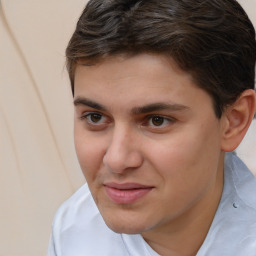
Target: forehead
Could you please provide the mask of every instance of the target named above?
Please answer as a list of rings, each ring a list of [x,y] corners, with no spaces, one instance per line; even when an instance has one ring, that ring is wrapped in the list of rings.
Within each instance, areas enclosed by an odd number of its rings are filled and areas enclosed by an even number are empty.
[[[76,70],[82,67],[87,67],[92,70],[95,69],[99,70],[102,69],[106,70],[118,67],[118,71],[124,71],[121,73],[128,73],[130,72],[135,73],[136,69],[139,73],[141,70],[144,74],[146,70],[150,71],[151,68],[159,70],[157,72],[170,68],[175,71],[175,73],[184,75],[189,76],[192,80],[192,76],[189,73],[184,71],[180,68],[178,66],[172,57],[165,54],[159,54],[151,52],[149,53],[142,53],[144,52],[136,54],[130,53],[122,53],[115,55],[111,55],[106,57],[98,58],[94,60],[86,60],[80,59],[77,63]],[[137,68],[133,69],[132,70],[132,66]],[[75,76],[76,78],[77,73],[76,71]],[[111,75],[115,75],[113,72]]]
[[[176,78],[184,78],[184,81],[189,82],[194,84],[192,76],[187,72],[181,70],[172,58],[164,55],[149,53],[151,54],[143,53],[135,55],[128,55],[124,54],[116,55],[100,59],[94,62],[80,60],[77,65],[75,70],[74,83],[77,88],[87,80],[95,84],[98,82],[102,83],[102,80],[107,79],[106,81],[113,81],[121,79],[127,79],[148,80],[153,81],[149,84],[155,83],[157,79],[158,85],[163,80],[170,78],[173,80]],[[178,81],[181,82],[181,79]]]
[[[192,76],[188,73],[180,69],[172,59],[162,55],[150,54],[141,54],[129,57],[125,56],[119,56],[109,57],[99,62],[92,65],[81,63],[76,68],[74,84],[75,86],[75,97],[85,97],[98,102],[105,102],[112,105],[121,103],[120,105],[129,103],[131,105],[141,102],[148,104],[161,101],[182,104],[189,104],[200,96],[205,98],[205,100],[211,102],[209,95],[197,86],[194,82]]]

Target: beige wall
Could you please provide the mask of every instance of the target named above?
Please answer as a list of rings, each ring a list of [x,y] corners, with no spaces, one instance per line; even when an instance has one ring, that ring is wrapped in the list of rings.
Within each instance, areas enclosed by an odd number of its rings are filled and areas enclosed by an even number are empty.
[[[72,98],[70,93],[69,84],[64,67],[64,50],[85,1],[77,0],[45,0],[41,1],[33,0],[3,0],[1,4],[0,35],[0,122],[0,199],[1,203],[0,218],[0,256],[36,256],[45,255],[49,237],[53,215],[59,205],[79,187],[84,181],[75,156],[72,135]]]
[[[1,204],[0,217],[0,256],[36,256],[45,255],[53,216],[58,206],[82,184],[84,183],[84,179],[79,169],[74,150],[72,135],[72,100],[67,77],[64,67],[64,51],[77,19],[86,1],[78,0],[2,0],[0,8],[0,127],[0,200]],[[255,122],[247,138],[238,151],[256,173],[255,147],[256,143]],[[256,25],[256,0],[244,0],[243,3]]]
[[[240,146],[238,147],[237,152],[240,157],[245,161],[247,165],[253,172],[256,176],[256,120],[254,120],[246,136]],[[238,1],[244,8],[254,25],[254,26],[256,30],[256,0],[238,0]],[[255,83],[256,85],[256,81],[255,79]]]

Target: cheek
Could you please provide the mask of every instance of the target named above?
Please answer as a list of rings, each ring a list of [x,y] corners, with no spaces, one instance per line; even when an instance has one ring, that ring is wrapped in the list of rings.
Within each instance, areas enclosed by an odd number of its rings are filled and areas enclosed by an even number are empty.
[[[155,145],[154,150],[148,151],[148,156],[151,160],[151,167],[153,164],[155,172],[161,177],[161,184],[160,189],[162,196],[163,207],[164,211],[171,211],[177,213],[192,205],[202,197],[211,187],[215,180],[218,167],[218,162],[220,155],[218,144],[215,139],[209,138],[202,131],[199,133],[187,134],[173,138],[162,144]],[[172,202],[171,206],[167,208],[168,202]]]
[[[194,184],[207,182],[207,179],[211,179],[212,175],[217,171],[218,163],[218,159],[220,155],[220,144],[218,138],[218,134],[215,128],[211,129],[210,124],[206,126],[189,127],[185,132],[184,130],[166,139],[164,143],[160,143],[150,146],[149,156],[148,159],[151,159],[151,164],[155,165],[155,168],[164,179],[179,183],[185,186]]]
[[[85,132],[81,131],[78,130],[80,129],[75,129],[75,133],[74,138],[76,151],[80,166],[85,177],[88,182],[96,177],[98,170],[100,170],[102,164],[102,160],[104,155],[103,145],[103,141],[100,142],[102,143],[98,143],[98,140],[93,137]]]

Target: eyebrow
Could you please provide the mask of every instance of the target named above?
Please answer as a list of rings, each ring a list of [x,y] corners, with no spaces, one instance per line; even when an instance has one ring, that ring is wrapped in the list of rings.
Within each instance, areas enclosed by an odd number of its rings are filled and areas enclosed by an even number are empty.
[[[184,105],[173,103],[164,103],[160,102],[162,103],[155,103],[146,105],[141,107],[137,107],[133,109],[132,108],[132,113],[136,115],[141,114],[149,113],[151,112],[163,110],[176,111],[188,110],[189,108],[189,107]]]
[[[106,108],[102,105],[95,102],[86,98],[81,98],[79,97],[74,100],[74,105],[77,106],[81,105],[88,106],[95,109],[102,111],[106,111]]]
[[[190,108],[189,107],[184,105],[173,103],[167,103],[162,102],[158,103],[154,103],[139,107],[136,107],[131,110],[132,114],[136,115],[148,113],[156,111],[164,110],[173,111],[180,111],[187,110]],[[74,100],[74,105],[77,106],[82,105],[86,106],[102,111],[107,111],[107,108],[100,104],[91,100],[84,98],[79,97]]]

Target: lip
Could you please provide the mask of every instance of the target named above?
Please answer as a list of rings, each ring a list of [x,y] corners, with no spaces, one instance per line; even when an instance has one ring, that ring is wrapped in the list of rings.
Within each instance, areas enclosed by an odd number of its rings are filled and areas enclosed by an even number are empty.
[[[153,188],[154,187],[135,183],[124,183],[122,184],[116,183],[110,182],[112,183],[106,183],[104,184],[106,193],[110,199],[114,202],[118,204],[130,204],[134,203],[141,198],[150,192]]]

